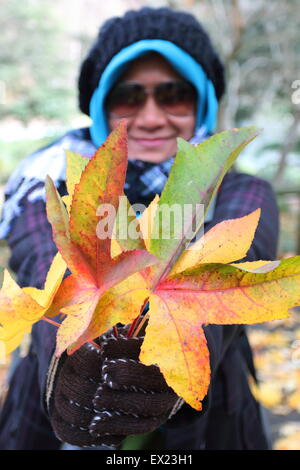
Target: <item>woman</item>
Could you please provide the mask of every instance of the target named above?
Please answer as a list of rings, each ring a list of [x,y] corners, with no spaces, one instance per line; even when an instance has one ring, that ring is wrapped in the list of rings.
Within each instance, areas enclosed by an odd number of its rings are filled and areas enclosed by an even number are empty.
[[[17,274],[20,285],[42,286],[56,249],[45,213],[44,180],[47,174],[53,177],[61,194],[65,194],[65,148],[90,156],[122,118],[127,120],[129,159],[125,190],[130,202],[147,204],[164,188],[176,151],[176,138],[181,137],[197,144],[215,131],[219,101],[224,91],[223,67],[202,26],[189,14],[164,8],[158,9],[144,8],[138,11],[130,11],[122,18],[113,18],[103,25],[96,41],[82,65],[79,80],[79,95],[80,109],[92,118],[92,127],[69,132],[58,141],[28,157],[8,182],[1,229],[11,248],[10,266]],[[103,446],[121,446],[127,434],[147,436],[144,448],[174,449],[268,449],[258,405],[250,393],[247,378],[248,370],[255,374],[245,333],[241,326],[208,326],[205,330],[211,359],[212,381],[202,412],[197,412],[182,402],[167,385],[156,366],[145,366],[137,360],[142,339],[127,340],[122,327],[117,341],[109,332],[98,340],[102,344],[101,354],[86,345],[70,357],[63,356],[59,361],[51,361],[55,339],[55,328],[41,321],[33,327],[31,348],[27,357],[20,362],[13,375],[0,423],[0,447],[15,449],[59,448],[60,441],[83,447]],[[217,198],[205,222],[205,231],[224,219],[240,217],[260,207],[262,213],[253,244],[247,256],[248,260],[275,259],[278,231],[278,213],[273,193],[268,183],[252,176],[231,172],[225,177]]]

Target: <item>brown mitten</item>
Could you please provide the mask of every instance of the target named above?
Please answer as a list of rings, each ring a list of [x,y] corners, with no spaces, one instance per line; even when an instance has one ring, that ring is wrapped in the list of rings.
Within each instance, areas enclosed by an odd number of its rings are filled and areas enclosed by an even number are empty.
[[[118,446],[127,435],[144,433],[152,431],[164,423],[170,416],[176,412],[182,401],[166,383],[157,366],[146,366],[139,362],[138,358],[143,338],[126,338],[127,327],[119,328],[119,335],[117,339],[111,331],[99,338],[100,350],[90,345],[85,345],[72,355],[65,357],[55,380],[49,409],[51,422],[56,435],[63,441],[80,446],[93,446],[97,445]]]

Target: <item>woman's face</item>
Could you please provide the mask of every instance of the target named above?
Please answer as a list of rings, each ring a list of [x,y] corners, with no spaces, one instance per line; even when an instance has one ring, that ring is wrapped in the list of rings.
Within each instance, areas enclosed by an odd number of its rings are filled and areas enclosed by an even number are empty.
[[[192,110],[190,114],[182,116],[168,114],[156,101],[151,91],[160,83],[183,79],[170,65],[166,60],[159,55],[152,54],[136,60],[131,64],[117,84],[137,83],[143,85],[149,92],[144,103],[133,116],[126,117],[128,137],[128,154],[130,158],[156,163],[161,162],[176,154],[177,148],[176,138],[180,137],[188,140],[194,135],[195,121],[196,103],[193,103]],[[108,119],[110,130],[112,130],[120,123],[120,118],[108,113]]]

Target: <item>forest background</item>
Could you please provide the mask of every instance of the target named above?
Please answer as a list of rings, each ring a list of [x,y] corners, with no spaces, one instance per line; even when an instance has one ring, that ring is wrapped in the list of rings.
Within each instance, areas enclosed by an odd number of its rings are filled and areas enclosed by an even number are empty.
[[[271,182],[276,193],[280,211],[281,228],[278,258],[300,254],[300,60],[300,10],[298,0],[192,0],[113,0],[107,3],[96,0],[62,0],[55,2],[48,0],[0,0],[1,47],[0,52],[0,212],[3,199],[5,183],[20,160],[29,153],[63,134],[68,129],[88,125],[90,120],[77,110],[77,82],[79,66],[102,23],[109,17],[121,15],[130,8],[137,9],[142,6],[168,6],[193,13],[206,27],[225,64],[227,79],[227,92],[220,109],[219,118],[219,131],[250,124],[262,127],[264,132],[240,156],[236,166],[238,170],[257,175]],[[289,320],[251,328],[249,332],[261,381],[260,390],[254,390],[268,411],[274,448],[300,450],[300,331],[299,313],[295,311]],[[6,265],[9,254],[4,242],[0,242],[0,266]],[[0,367],[0,382],[5,393],[4,376],[7,368],[6,364]]]

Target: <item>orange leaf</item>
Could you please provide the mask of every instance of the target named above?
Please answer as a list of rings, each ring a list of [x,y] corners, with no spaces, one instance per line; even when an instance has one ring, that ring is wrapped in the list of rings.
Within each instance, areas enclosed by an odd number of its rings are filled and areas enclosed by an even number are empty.
[[[39,289],[31,287],[27,287],[23,288],[23,292],[29,294],[38,304],[46,309],[50,306],[57,291],[60,285],[66,270],[66,265],[61,256],[60,253],[57,253],[54,258],[48,271],[44,287],[43,289]]]
[[[94,295],[97,288],[94,283],[89,283],[87,279],[83,276],[75,276],[71,274],[66,278],[62,282],[59,287],[53,299],[52,303],[46,311],[44,316],[51,317],[56,316],[60,312],[62,308],[67,307],[71,305],[87,302]]]
[[[75,274],[83,275],[91,281],[95,280],[96,275],[94,271],[90,266],[80,250],[70,238],[69,223],[69,216],[62,200],[56,189],[54,184],[50,178],[48,177],[46,181],[47,213],[48,219],[52,226],[53,238],[58,249],[70,270]]]
[[[45,315],[49,317],[57,315],[60,311],[68,317],[63,320],[58,333],[56,354],[59,355],[73,343],[81,345],[106,331],[106,324],[109,323],[109,328],[115,324],[113,311],[114,303],[110,303],[118,291],[119,301],[115,298],[115,303],[122,309],[122,315],[118,309],[119,321],[126,319],[130,322],[139,314],[141,299],[146,297],[145,290],[140,287],[143,277],[134,274],[146,265],[156,261],[155,257],[145,251],[137,250],[130,252],[124,252],[114,260],[115,264],[105,280],[105,284],[99,287],[87,282],[84,277],[71,275],[63,281],[54,298],[52,304]],[[134,285],[132,293],[126,290],[133,281]],[[122,289],[126,291],[125,296],[119,294]],[[119,283],[117,292],[113,286]],[[108,311],[110,316],[107,320]],[[128,279],[122,280],[128,276]]]
[[[157,208],[157,206],[159,201],[159,197],[157,194],[155,197],[149,205],[144,211],[140,218],[139,219],[140,226],[143,236],[143,237],[147,250],[150,251],[151,234],[152,232],[154,219]]]
[[[159,289],[170,290],[178,297],[178,301],[185,298],[192,299],[196,302],[204,323],[229,324],[254,323],[288,317],[288,310],[300,302],[300,292],[294,288],[296,283],[300,282],[300,256],[281,261],[280,265],[272,271],[265,273],[244,272],[230,265],[214,264],[202,265],[196,268],[174,276],[159,285]]]
[[[135,273],[142,270],[147,267],[157,263],[157,258],[149,253],[145,250],[131,250],[133,251],[123,252],[114,258],[111,262],[111,266],[103,276],[103,284],[106,290],[107,289],[112,286]]]
[[[66,179],[68,195],[62,197],[63,202],[65,203],[69,214],[71,207],[75,186],[75,185],[79,183],[81,175],[89,160],[88,158],[76,153],[69,150],[66,150],[67,167],[66,171],[67,175],[67,179]]]
[[[74,189],[75,191],[75,185],[79,183],[82,173],[90,160],[86,157],[85,157],[80,154],[73,152],[69,150],[66,150],[66,154],[67,164],[66,172],[67,176],[66,181],[68,193],[73,199]]]
[[[31,331],[31,327],[34,322],[40,319],[43,314],[44,309],[28,294],[21,288],[17,284],[12,278],[8,271],[4,271],[3,285],[0,294],[0,340],[4,342],[7,355],[16,347],[20,344],[23,338],[24,334]]]
[[[109,204],[110,208],[115,211],[115,216],[119,203],[119,198],[123,193],[127,164],[127,140],[125,123],[123,122],[112,132],[106,141],[97,151],[85,168],[81,176],[80,183],[75,186],[72,205],[70,215],[70,232],[71,238],[80,249],[90,265],[97,274],[98,282],[101,282],[102,277],[111,261],[110,251],[112,234],[115,217],[113,218],[111,226],[108,226],[107,234],[107,238],[99,239],[97,232],[97,226],[99,222],[98,208],[103,204]]]
[[[48,216],[53,228],[54,240],[73,274],[63,281],[46,313],[50,318],[61,312],[67,316],[61,324],[57,338],[57,355],[79,339],[87,329],[87,336],[93,328],[90,324],[94,316],[94,312],[98,303],[105,292],[129,276],[144,268],[157,262],[156,258],[145,250],[133,250],[123,252],[112,258],[111,253],[111,238],[112,232],[108,232],[108,237],[98,238],[97,227],[99,220],[97,209],[100,204],[109,204],[115,211],[114,217],[111,222],[115,223],[115,217],[119,202],[119,198],[123,193],[127,161],[126,132],[125,126],[122,122],[87,164],[82,158],[77,165],[76,160],[77,154],[69,155],[69,164],[73,168],[67,173],[71,179],[67,184],[70,195],[73,199],[69,218],[66,209],[52,182],[48,179],[47,186],[47,204]],[[134,244],[125,243],[126,246],[145,246],[140,241]],[[130,206],[127,200],[126,208]]]
[[[140,274],[138,273],[132,275],[104,293],[101,298],[94,313],[92,320],[84,332],[70,348],[70,354],[86,342],[91,340],[99,336],[118,323],[126,324],[130,323],[139,315],[141,307],[148,295],[147,285]]]

